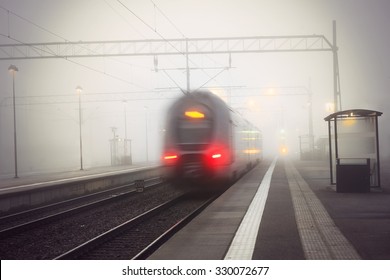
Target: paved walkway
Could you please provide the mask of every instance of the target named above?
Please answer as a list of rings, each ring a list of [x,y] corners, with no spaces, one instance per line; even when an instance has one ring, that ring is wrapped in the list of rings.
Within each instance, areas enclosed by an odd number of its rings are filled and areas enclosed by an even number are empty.
[[[334,186],[330,184],[330,176],[328,162],[314,161],[290,161],[279,158],[274,168],[270,184],[267,170],[272,169],[271,161],[264,161],[220,197],[203,212],[152,255],[150,259],[235,259],[279,259],[283,260],[298,259],[390,259],[390,169],[384,169],[382,173],[382,188],[368,193],[337,193]],[[247,216],[257,218],[255,229],[256,241],[252,242],[253,226],[246,226]],[[265,207],[259,202],[266,197]],[[255,208],[253,204],[260,204]]]

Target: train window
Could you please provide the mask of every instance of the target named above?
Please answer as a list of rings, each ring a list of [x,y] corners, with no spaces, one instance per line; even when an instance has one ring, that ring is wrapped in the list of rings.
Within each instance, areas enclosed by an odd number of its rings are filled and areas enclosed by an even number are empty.
[[[179,120],[178,131],[177,135],[178,137],[178,142],[183,143],[206,143],[210,142],[212,131],[212,126],[211,121],[206,119],[205,119],[195,121]]]

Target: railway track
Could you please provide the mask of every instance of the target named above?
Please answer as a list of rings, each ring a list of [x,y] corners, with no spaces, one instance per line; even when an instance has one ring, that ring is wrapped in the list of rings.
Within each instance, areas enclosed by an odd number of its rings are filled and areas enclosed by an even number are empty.
[[[0,232],[0,255],[1,259],[52,259],[64,252],[108,230],[122,223],[126,220],[148,210],[158,204],[163,200],[167,200],[178,195],[167,184],[161,184],[159,188],[155,184],[151,184],[145,191],[141,193],[120,191],[119,193],[111,194],[95,201],[84,204],[65,210],[39,218],[33,219],[29,218],[29,221],[20,223],[11,227],[4,227]]]
[[[117,200],[123,199],[124,197],[133,195],[138,191],[135,189],[136,181],[131,183],[120,186],[110,189],[59,202],[23,211],[0,217],[0,238],[15,234],[42,224],[48,223],[54,220],[62,218],[97,206]],[[161,178],[153,178],[145,180],[144,185],[145,188],[155,187],[161,184],[162,182]]]
[[[216,196],[211,197],[192,197],[187,194],[163,203],[144,213],[86,242],[64,254],[60,255],[55,259],[145,259],[175,233],[192,219],[216,198]]]

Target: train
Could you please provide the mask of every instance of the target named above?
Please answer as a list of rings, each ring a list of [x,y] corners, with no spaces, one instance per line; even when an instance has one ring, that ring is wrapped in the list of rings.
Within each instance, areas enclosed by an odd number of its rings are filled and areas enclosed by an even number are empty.
[[[236,180],[259,162],[262,158],[262,135],[260,131],[240,114],[232,109],[219,97],[209,91],[198,91],[188,92],[173,102],[168,111],[166,118],[165,133],[163,143],[162,164],[165,171],[165,178],[179,185],[202,187],[207,185],[207,188],[221,186]]]

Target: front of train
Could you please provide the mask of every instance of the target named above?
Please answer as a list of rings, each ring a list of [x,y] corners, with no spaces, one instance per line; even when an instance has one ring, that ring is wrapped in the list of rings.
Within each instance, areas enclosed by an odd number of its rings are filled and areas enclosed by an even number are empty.
[[[222,182],[222,180],[229,175],[229,166],[232,160],[231,145],[229,122],[229,111],[222,100],[208,92],[193,92],[182,97],[174,103],[168,112],[168,116],[165,136],[163,158],[163,164],[166,169],[168,178],[174,181],[192,185],[208,185]]]

